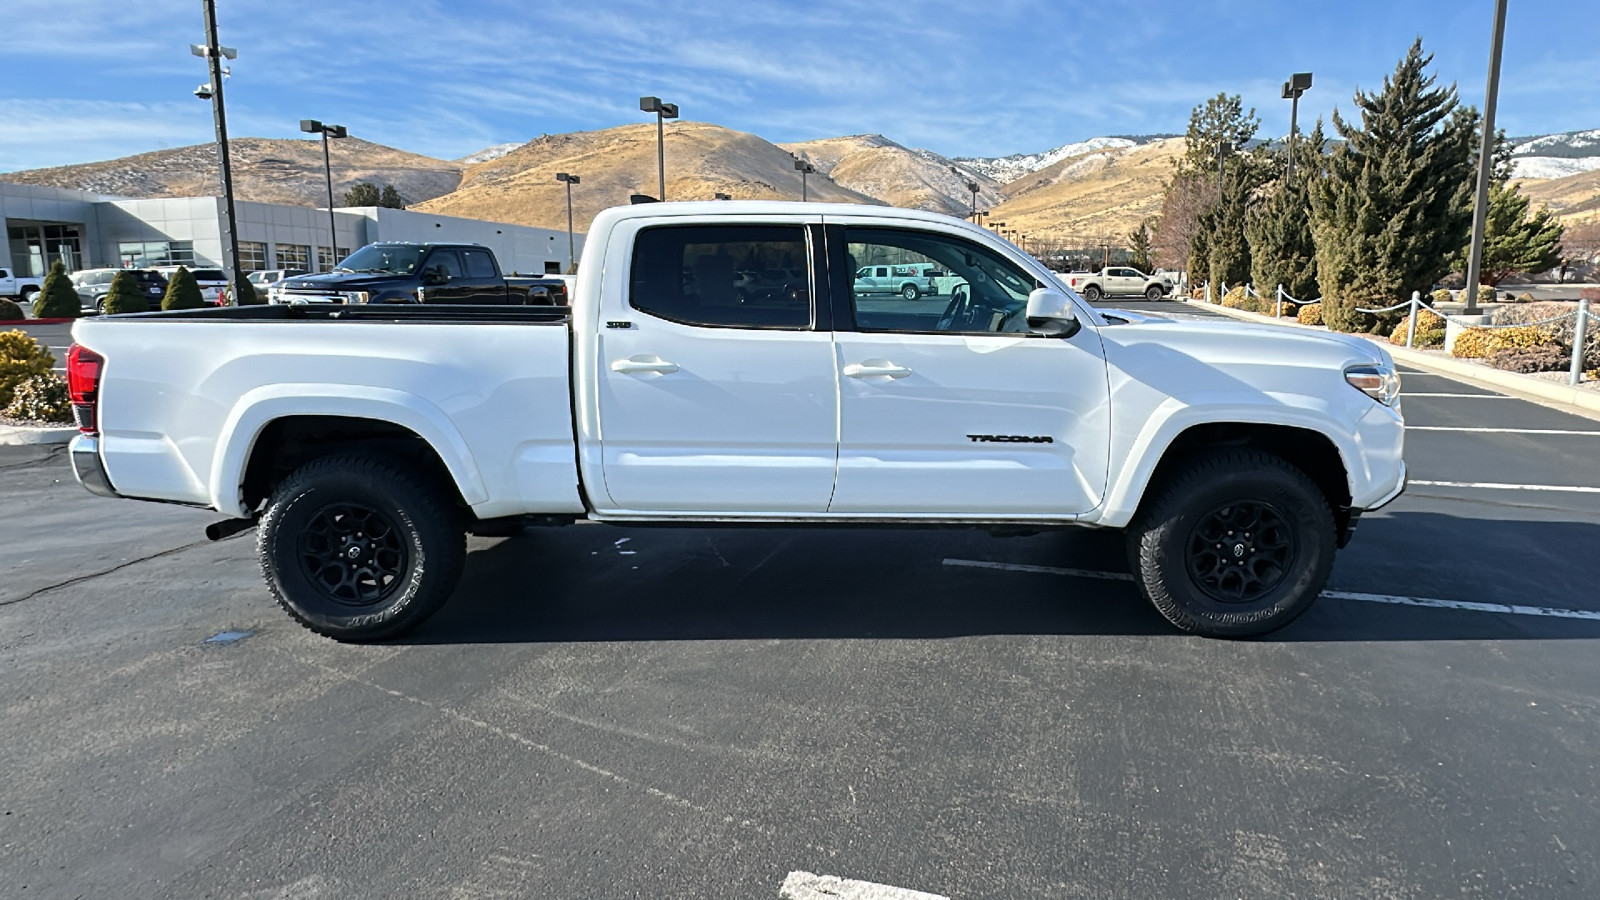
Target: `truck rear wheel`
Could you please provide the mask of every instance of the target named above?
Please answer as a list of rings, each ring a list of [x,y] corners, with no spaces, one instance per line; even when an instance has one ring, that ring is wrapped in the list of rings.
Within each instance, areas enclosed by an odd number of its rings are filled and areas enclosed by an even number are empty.
[[[1289,624],[1311,606],[1329,579],[1335,551],[1336,525],[1324,495],[1304,473],[1280,458],[1256,450],[1236,450],[1199,457],[1159,487],[1129,531],[1129,553],[1136,581],[1155,608],[1178,629],[1210,637],[1243,637],[1267,633]]]
[[[1100,300],[1102,296],[1102,291],[1097,285],[1090,285],[1084,289],[1082,296],[1089,302],[1096,302]]]
[[[915,300],[920,298],[921,293],[918,287],[913,284],[904,284],[901,290],[901,296],[906,300]]]
[[[298,468],[275,489],[260,524],[258,554],[265,582],[279,604],[295,619],[313,632],[342,641],[363,642],[392,638],[412,629],[438,610],[454,591],[465,563],[465,530],[460,514],[435,483],[407,463],[381,456],[343,452],[320,458]]]

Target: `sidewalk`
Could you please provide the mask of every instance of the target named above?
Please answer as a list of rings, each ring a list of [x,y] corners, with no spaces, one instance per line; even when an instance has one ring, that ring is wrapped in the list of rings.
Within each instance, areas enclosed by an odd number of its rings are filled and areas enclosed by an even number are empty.
[[[1387,338],[1357,334],[1382,344],[1397,361],[1484,387],[1497,390],[1588,418],[1600,420],[1600,390],[1542,380],[1533,376],[1499,370],[1474,361],[1465,360],[1389,343]],[[1229,308],[1199,300],[1181,300],[1181,302],[1241,320],[1321,331],[1327,331],[1325,327],[1303,325],[1293,318],[1281,318]]]

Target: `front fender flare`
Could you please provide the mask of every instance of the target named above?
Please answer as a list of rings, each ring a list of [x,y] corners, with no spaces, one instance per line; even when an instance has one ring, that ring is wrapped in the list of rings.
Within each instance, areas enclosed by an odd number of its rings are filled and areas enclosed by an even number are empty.
[[[481,473],[463,436],[445,413],[427,399],[406,392],[376,386],[280,383],[259,387],[242,395],[228,414],[213,460],[209,490],[213,506],[223,513],[240,517],[249,516],[241,495],[245,468],[263,430],[274,420],[291,416],[335,416],[376,420],[407,428],[425,440],[439,457],[468,505],[484,504],[489,498]]]

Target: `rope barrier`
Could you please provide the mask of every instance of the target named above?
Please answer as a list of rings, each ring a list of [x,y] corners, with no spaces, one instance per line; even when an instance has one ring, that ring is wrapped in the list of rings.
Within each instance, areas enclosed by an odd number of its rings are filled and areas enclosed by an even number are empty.
[[[1408,300],[1399,304],[1389,307],[1378,309],[1354,308],[1359,312],[1370,314],[1377,314],[1389,312],[1405,308],[1409,308],[1413,302]]]

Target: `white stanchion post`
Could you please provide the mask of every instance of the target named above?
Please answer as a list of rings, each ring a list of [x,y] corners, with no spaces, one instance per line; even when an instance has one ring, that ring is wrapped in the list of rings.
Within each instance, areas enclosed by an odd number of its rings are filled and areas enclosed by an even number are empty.
[[[1276,288],[1276,294],[1274,314],[1274,319],[1281,319],[1282,315],[1282,309],[1284,290],[1280,282]]]
[[[1411,298],[1408,326],[1408,332],[1406,345],[1409,349],[1414,347],[1420,303],[1420,291],[1414,291]]]
[[[1569,384],[1576,386],[1581,382],[1583,374],[1583,359],[1587,320],[1590,318],[1588,299],[1580,299],[1574,329],[1574,342],[1573,355],[1569,377]]]
[[[1208,278],[1204,284],[1205,296],[1204,298],[1207,303],[1212,303],[1211,281]]]

